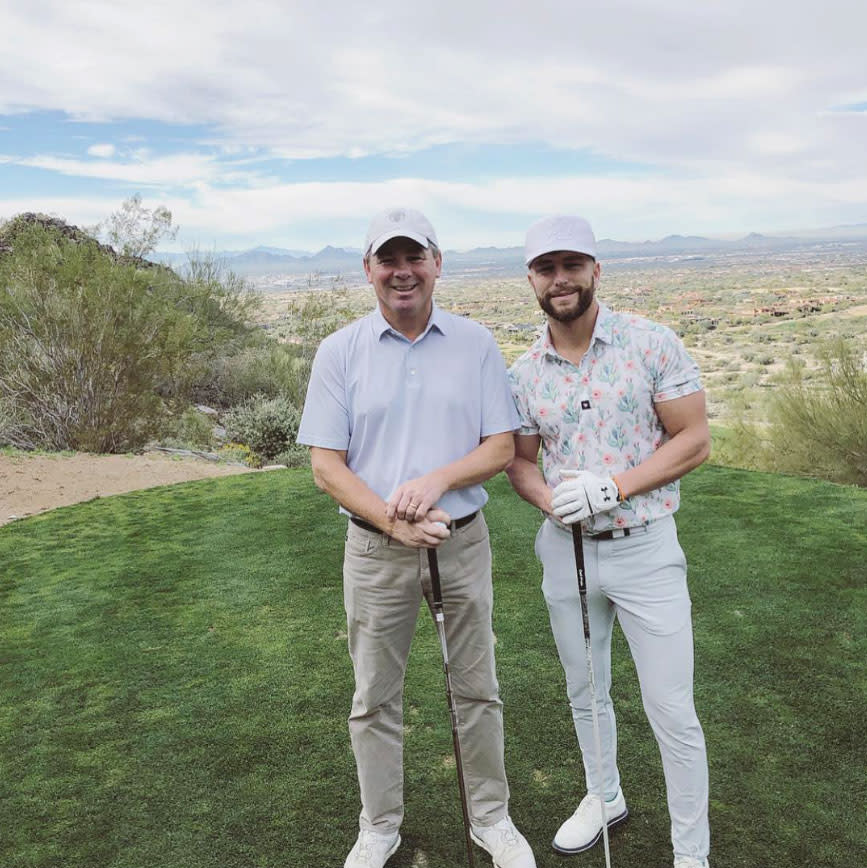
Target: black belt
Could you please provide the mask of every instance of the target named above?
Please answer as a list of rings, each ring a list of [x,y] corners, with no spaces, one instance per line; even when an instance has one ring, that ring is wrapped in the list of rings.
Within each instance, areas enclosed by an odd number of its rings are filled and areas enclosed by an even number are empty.
[[[647,526],[643,525],[633,528],[625,528],[613,529],[593,534],[586,534],[587,537],[594,540],[611,540],[616,538],[627,537],[636,532],[646,532]]]
[[[375,533],[384,533],[379,528],[355,516],[350,516],[350,521],[357,526],[367,531]],[[478,510],[466,516],[452,521],[450,527],[456,530],[465,526],[472,522],[478,515]]]

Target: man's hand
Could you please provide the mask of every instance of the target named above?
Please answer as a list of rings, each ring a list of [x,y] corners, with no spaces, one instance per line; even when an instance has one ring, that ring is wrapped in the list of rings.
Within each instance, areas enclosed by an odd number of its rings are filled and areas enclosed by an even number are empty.
[[[552,513],[565,524],[570,525],[596,514],[613,509],[617,506],[619,495],[617,485],[610,477],[598,476],[588,471],[563,470],[561,474],[563,480],[552,492]]]
[[[420,477],[408,481],[400,485],[390,496],[386,504],[386,515],[389,520],[397,519],[415,523],[426,516],[448,489],[447,483],[437,470]]]
[[[440,509],[436,508],[431,510],[421,519],[414,521],[395,519],[390,535],[395,539],[407,546],[417,548],[434,548],[450,537],[449,525],[451,521],[450,515]]]

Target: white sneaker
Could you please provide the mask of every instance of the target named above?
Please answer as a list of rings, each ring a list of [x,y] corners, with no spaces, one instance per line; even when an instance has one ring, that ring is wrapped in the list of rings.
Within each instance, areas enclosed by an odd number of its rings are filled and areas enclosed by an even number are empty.
[[[355,844],[346,859],[343,868],[382,868],[398,848],[401,842],[399,833],[384,835],[368,830],[361,830]]]
[[[602,823],[599,797],[588,793],[581,801],[574,814],[561,825],[554,837],[552,847],[556,852],[569,855],[579,853],[595,845],[602,835]],[[605,803],[605,811],[607,822],[609,828],[625,820],[629,814],[621,788],[614,799]]]
[[[694,857],[682,856],[676,856],[674,860],[674,868],[709,868],[709,864],[707,859],[699,859]]]
[[[516,829],[510,817],[507,816],[491,826],[471,826],[471,838],[479,846],[491,855],[493,862],[493,868],[536,868],[536,862],[531,848],[524,836]]]

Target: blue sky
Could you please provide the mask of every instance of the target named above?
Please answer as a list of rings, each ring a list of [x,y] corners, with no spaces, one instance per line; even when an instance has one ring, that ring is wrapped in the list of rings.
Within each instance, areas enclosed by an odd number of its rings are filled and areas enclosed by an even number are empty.
[[[641,241],[673,233],[719,235],[788,231],[867,221],[867,70],[862,45],[867,13],[857,0],[687,2],[683,0],[612,0],[595,8],[562,0],[535,3],[444,0],[428,10],[387,0],[368,11],[346,0],[311,2],[156,0],[143,5],[104,0],[0,0],[0,219],[28,209],[52,213],[84,226],[98,223],[136,192],[147,207],[168,206],[181,232],[166,249],[238,249],[259,244],[314,251],[328,243],[359,247],[369,215],[384,207],[409,204],[429,214],[446,248],[520,244],[527,224],[544,213],[582,213],[592,221],[599,237]]]

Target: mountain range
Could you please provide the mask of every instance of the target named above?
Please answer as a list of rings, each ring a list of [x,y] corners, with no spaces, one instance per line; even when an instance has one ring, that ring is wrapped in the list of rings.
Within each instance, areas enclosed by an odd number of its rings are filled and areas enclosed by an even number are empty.
[[[628,242],[600,238],[597,244],[599,260],[648,259],[678,257],[695,258],[708,255],[766,252],[771,253],[827,246],[867,247],[867,224],[856,224],[782,236],[773,236],[754,233],[732,240],[694,236],[670,235],[656,241]],[[217,251],[209,254],[235,273],[247,277],[259,277],[270,274],[342,274],[348,277],[355,277],[362,273],[360,249],[329,246],[315,252],[261,246],[242,251]],[[480,271],[486,273],[511,272],[519,273],[523,268],[523,247],[481,247],[463,251],[445,250],[444,255],[444,273],[454,273]],[[187,253],[154,253],[151,258],[171,266],[180,265],[188,259]]]

